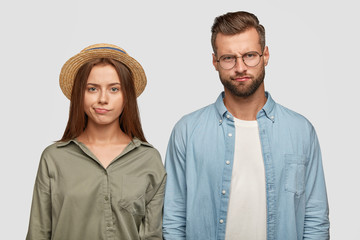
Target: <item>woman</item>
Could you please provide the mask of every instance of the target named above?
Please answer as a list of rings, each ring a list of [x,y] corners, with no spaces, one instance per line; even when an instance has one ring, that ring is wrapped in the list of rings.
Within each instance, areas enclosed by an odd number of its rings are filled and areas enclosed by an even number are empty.
[[[60,141],[46,148],[42,155],[35,183],[29,228],[27,236],[28,240],[50,239],[55,240],[145,239],[162,239],[162,212],[164,188],[166,174],[158,151],[146,142],[141,126],[136,99],[144,90],[146,83],[146,76],[140,64],[122,49],[114,45],[104,44],[96,44],[88,47],[67,61],[62,68],[60,76],[60,85],[65,96],[71,100],[68,124]]]

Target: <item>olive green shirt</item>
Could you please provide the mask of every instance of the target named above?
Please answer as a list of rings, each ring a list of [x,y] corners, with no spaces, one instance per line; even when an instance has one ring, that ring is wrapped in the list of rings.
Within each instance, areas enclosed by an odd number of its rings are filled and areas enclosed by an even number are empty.
[[[101,164],[85,145],[75,140],[67,142],[52,144],[44,150],[41,158],[34,188],[29,227],[26,240],[113,240],[162,239],[162,213],[164,189],[166,179],[166,175],[161,158],[157,150],[147,143],[134,138],[119,156],[114,159],[106,169]]]

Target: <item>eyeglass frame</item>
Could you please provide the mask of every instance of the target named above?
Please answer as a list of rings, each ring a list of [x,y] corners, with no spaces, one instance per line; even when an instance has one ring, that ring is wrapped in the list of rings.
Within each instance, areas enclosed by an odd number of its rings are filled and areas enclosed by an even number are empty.
[[[223,55],[216,60],[216,62],[218,62],[221,68],[226,69],[224,70],[229,70],[233,69],[236,65],[237,61],[238,58],[242,58],[243,63],[248,67],[255,67],[260,63],[261,59],[261,58],[264,54],[264,52],[261,54],[256,51],[249,51],[251,52],[247,52],[239,56],[228,54]],[[259,62],[255,65],[254,66],[250,66],[245,63],[244,56],[250,53],[256,53],[259,57]],[[235,57],[235,62],[233,67],[227,69],[222,66],[220,62],[220,59],[225,56],[228,56]]]

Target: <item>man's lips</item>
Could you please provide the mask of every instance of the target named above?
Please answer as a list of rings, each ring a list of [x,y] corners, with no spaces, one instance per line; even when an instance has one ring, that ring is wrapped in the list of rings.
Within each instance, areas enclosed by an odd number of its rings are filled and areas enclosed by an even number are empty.
[[[94,108],[95,112],[99,114],[104,114],[110,111],[110,110],[102,108]]]
[[[238,82],[242,82],[247,81],[251,79],[252,78],[248,76],[244,76],[242,77],[234,77],[233,80]]]

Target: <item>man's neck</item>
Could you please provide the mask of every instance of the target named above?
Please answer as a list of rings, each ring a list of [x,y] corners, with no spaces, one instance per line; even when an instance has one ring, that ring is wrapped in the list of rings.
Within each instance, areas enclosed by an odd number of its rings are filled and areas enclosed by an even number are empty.
[[[225,96],[223,100],[225,105],[228,110],[234,117],[242,120],[246,120],[250,121],[252,120],[256,120],[257,113],[260,111],[265,104],[267,100],[267,99],[265,95],[264,87],[259,87],[255,93],[250,96],[246,97],[241,97],[235,96],[225,89]]]

